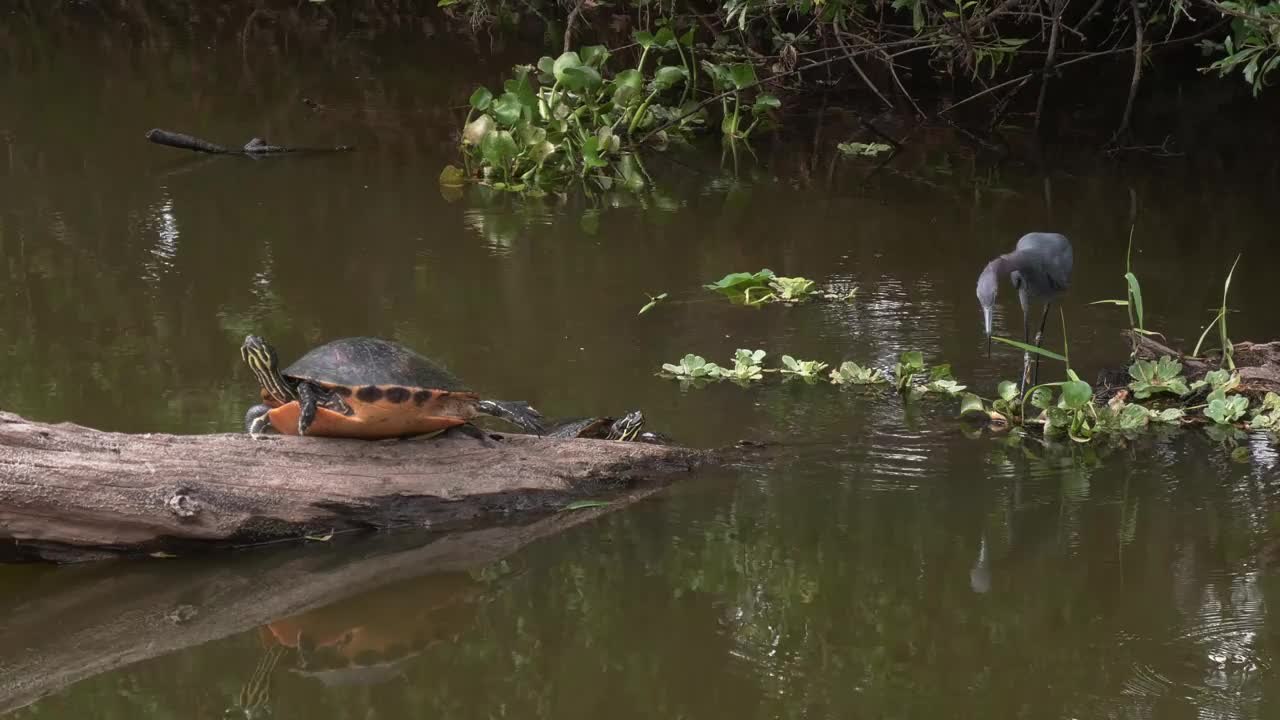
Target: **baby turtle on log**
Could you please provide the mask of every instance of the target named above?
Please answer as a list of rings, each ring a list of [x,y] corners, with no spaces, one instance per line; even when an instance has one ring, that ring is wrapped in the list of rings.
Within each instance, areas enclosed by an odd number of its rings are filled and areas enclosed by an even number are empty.
[[[641,431],[646,421],[642,411],[635,410],[618,419],[606,416],[602,417],[569,419],[559,422],[547,433],[547,437],[562,439],[580,438],[642,442],[653,444],[667,444],[670,440],[664,435],[650,431]]]
[[[542,434],[541,415],[525,402],[486,400],[465,388],[455,377],[428,359],[397,343],[370,337],[343,338],[317,347],[282,371],[275,350],[261,338],[249,334],[241,347],[241,355],[258,379],[264,404],[252,406],[245,416],[245,428],[256,438],[271,428],[283,434],[373,439],[392,438],[436,432],[456,427],[487,438],[468,422],[479,415],[498,417],[534,434]]]

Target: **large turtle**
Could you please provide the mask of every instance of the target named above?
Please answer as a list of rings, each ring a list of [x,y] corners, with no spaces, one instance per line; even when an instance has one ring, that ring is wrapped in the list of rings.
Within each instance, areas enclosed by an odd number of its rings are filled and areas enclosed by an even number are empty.
[[[486,415],[501,418],[535,434],[542,434],[541,415],[525,402],[486,400],[465,388],[459,380],[433,362],[396,342],[370,337],[343,338],[315,348],[281,371],[276,351],[260,337],[248,335],[241,348],[241,355],[258,379],[264,404],[252,406],[245,415],[245,427],[255,438],[271,428],[284,434],[381,439],[429,433],[467,425],[475,416]]]
[[[635,410],[617,419],[608,416],[562,420],[554,425],[546,434],[546,437],[564,439],[582,438],[642,442],[653,444],[665,444],[670,441],[662,434],[650,431],[642,431],[646,419],[641,410]]]

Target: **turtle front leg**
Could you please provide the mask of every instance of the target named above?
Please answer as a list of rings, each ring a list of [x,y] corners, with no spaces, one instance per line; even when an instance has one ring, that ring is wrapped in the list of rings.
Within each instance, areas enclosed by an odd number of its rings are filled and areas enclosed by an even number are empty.
[[[300,412],[298,422],[298,432],[299,436],[305,436],[307,430],[314,420],[317,412],[318,399],[315,387],[309,382],[299,382],[297,389]]]

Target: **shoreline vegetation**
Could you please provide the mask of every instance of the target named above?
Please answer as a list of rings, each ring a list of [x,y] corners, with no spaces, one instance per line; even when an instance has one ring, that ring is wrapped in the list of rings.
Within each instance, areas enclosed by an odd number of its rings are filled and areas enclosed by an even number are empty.
[[[482,85],[473,92],[459,135],[463,169],[447,168],[440,181],[450,187],[474,179],[499,190],[540,194],[579,182],[587,193],[621,187],[637,192],[652,183],[643,161],[643,151],[688,142],[695,134],[719,134],[730,147],[748,146],[756,131],[778,125],[784,104],[801,105],[820,97],[824,107],[833,91],[924,122],[946,123],[981,143],[1021,110],[1038,137],[1052,114],[1053,86],[1073,72],[1088,72],[1087,62],[1132,56],[1132,68],[1122,102],[1108,111],[1118,118],[1105,149],[1169,154],[1168,137],[1158,145],[1137,145],[1133,112],[1146,74],[1179,86],[1200,74],[1245,85],[1256,99],[1280,61],[1280,5],[1230,2],[1106,3],[1101,0],[1077,7],[1067,0],[1046,3],[906,0],[883,3],[730,0],[722,5],[654,7],[647,4],[605,8],[577,0],[568,9],[553,4],[538,16],[554,27],[556,9],[566,10],[563,52],[515,66],[496,91]],[[492,0],[441,0],[440,4],[478,29],[518,18],[520,13]],[[878,142],[840,144],[841,154],[871,156],[900,149],[900,143],[863,116],[859,122]],[[607,44],[574,45],[574,40],[587,37]]]

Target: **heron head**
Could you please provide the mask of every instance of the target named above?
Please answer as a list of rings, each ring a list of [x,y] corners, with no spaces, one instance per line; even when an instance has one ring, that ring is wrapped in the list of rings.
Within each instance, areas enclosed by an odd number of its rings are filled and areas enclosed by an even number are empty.
[[[998,273],[998,261],[993,261],[988,264],[979,277],[976,289],[976,294],[983,312],[985,334],[990,337],[993,330],[993,312],[997,293]]]

